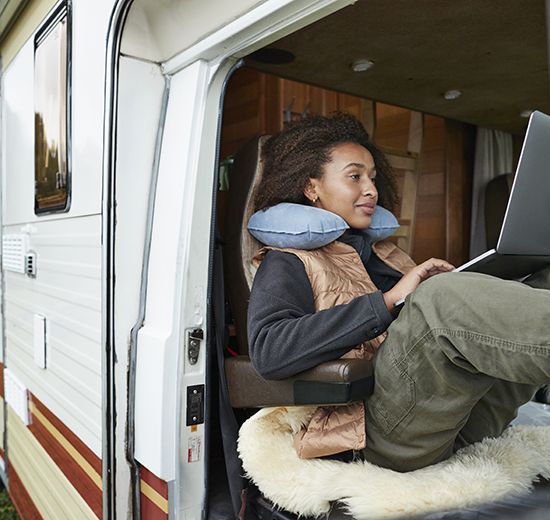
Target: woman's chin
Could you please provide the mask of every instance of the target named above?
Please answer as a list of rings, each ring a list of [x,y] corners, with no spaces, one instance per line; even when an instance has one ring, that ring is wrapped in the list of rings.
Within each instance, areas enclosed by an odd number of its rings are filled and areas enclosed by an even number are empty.
[[[370,227],[372,221],[372,217],[369,216],[369,218],[364,218],[364,217],[360,219],[346,220],[347,224],[353,229],[363,230],[368,228],[369,227]]]

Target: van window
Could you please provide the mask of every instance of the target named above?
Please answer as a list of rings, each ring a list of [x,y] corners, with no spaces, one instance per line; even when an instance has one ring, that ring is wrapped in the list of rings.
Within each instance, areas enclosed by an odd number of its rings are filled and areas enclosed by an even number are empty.
[[[35,121],[35,214],[42,214],[69,210],[70,197],[69,134],[69,119],[70,109],[68,105],[69,77],[69,41],[70,35],[68,6],[64,5],[52,17],[35,38],[34,93]]]

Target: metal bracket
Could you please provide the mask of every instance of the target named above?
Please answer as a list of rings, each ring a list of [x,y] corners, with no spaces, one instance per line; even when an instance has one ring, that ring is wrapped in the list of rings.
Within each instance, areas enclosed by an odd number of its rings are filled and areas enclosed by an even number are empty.
[[[198,359],[200,348],[200,342],[204,339],[204,335],[203,330],[199,328],[196,328],[188,333],[188,355],[189,363],[192,365],[196,364]]]
[[[293,97],[290,104],[288,109],[283,109],[283,123],[287,123],[295,119],[304,119],[307,117],[307,113],[311,104],[311,99],[307,104],[304,111],[302,112],[293,111],[292,109],[295,101],[295,97]]]

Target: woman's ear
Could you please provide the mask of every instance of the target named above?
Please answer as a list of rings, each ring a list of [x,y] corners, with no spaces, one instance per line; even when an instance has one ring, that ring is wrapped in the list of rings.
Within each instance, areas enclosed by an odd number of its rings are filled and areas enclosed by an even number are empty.
[[[309,179],[304,189],[304,195],[313,203],[315,203],[318,197],[317,196],[315,187],[311,180],[312,179]]]

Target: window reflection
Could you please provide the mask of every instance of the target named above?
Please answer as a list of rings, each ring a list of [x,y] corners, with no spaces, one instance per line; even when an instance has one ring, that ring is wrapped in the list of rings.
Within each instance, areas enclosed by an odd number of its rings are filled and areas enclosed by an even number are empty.
[[[35,104],[35,214],[67,210],[69,199],[69,174],[67,160],[67,18],[65,14],[62,19],[56,19],[49,30],[35,41],[35,71],[34,82]]]

